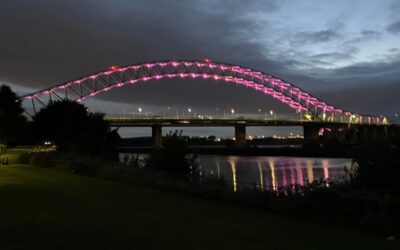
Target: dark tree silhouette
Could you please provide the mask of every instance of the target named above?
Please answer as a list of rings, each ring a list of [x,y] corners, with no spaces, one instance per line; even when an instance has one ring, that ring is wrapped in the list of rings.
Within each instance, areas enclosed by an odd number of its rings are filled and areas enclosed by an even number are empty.
[[[193,166],[194,156],[189,155],[187,148],[185,145],[184,138],[181,134],[182,132],[177,131],[171,132],[164,138],[164,147],[160,149],[153,151],[146,165],[146,168],[153,170],[166,172],[176,174],[189,174],[194,171]]]
[[[68,153],[75,153],[93,156],[110,157],[116,155],[116,144],[119,140],[119,136],[116,131],[110,129],[109,124],[103,119],[104,115],[99,113],[94,113],[88,112],[86,107],[78,103],[67,100],[50,102],[49,105],[38,112],[33,119],[37,137],[37,142],[50,141],[54,142],[59,152]]]
[[[26,119],[23,115],[24,110],[21,106],[21,103],[16,101],[17,95],[12,91],[10,87],[5,85],[1,85],[0,88],[0,144],[4,144],[8,145],[12,144],[16,144],[21,138],[24,133],[23,132],[26,125]]]

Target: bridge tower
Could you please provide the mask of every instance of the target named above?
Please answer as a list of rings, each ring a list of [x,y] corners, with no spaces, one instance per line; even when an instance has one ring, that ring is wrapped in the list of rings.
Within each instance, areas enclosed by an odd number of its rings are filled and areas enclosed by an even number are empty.
[[[153,125],[152,126],[152,147],[155,148],[162,148],[162,128],[161,124],[155,124]]]
[[[246,125],[244,124],[238,124],[234,126],[235,130],[235,146],[239,148],[245,147],[246,145]]]
[[[304,143],[307,145],[319,145],[319,135],[320,125],[317,124],[319,123],[304,123],[303,126]]]

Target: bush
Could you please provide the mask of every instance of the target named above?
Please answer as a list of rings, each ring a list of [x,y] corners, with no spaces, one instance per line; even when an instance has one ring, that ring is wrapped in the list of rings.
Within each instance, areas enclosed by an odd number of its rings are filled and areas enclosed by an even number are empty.
[[[52,154],[46,153],[35,153],[34,155],[33,153],[30,162],[33,165],[46,168],[52,168],[56,166],[56,163]]]
[[[81,160],[75,160],[70,163],[70,167],[69,168],[71,173],[74,173],[87,176],[94,176],[101,170],[102,166],[101,164],[97,164],[96,162],[92,161],[85,160],[79,159]]]
[[[173,132],[171,131],[164,139],[164,147],[153,151],[150,156],[145,167],[148,170],[156,171],[160,171],[173,174],[182,175],[194,174],[193,164],[196,157],[195,155],[189,154],[181,131],[177,130]]]
[[[18,158],[18,162],[21,164],[30,164],[31,162],[31,161],[33,154],[31,153],[24,153],[20,154]]]

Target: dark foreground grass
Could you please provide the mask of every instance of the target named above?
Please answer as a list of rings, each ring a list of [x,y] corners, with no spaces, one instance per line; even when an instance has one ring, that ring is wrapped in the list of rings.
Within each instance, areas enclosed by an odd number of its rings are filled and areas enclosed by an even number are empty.
[[[330,226],[312,223],[217,202],[123,184],[72,175],[59,171],[28,166],[11,165],[0,167],[0,249],[220,249],[353,249],[400,249],[400,245],[395,241],[389,241],[385,238]]]

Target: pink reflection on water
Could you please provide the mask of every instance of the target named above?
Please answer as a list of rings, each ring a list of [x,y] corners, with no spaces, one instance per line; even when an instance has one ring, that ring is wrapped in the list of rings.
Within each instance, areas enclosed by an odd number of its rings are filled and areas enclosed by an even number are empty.
[[[298,179],[297,177],[298,185],[299,183],[302,187],[304,184],[302,169],[301,167],[297,167],[296,169],[297,171],[297,175]]]
[[[285,169],[281,169],[282,175],[282,186],[287,186],[287,178]]]
[[[291,183],[289,183],[293,185],[296,184],[295,173],[294,168],[290,168],[290,175]]]

